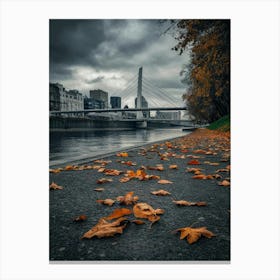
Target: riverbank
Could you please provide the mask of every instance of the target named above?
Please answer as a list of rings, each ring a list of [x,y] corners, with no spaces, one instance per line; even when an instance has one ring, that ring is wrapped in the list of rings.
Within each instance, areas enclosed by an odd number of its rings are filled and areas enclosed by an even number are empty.
[[[114,154],[106,157],[107,164],[104,168],[125,172],[117,176],[108,176],[92,167],[101,163],[91,162],[84,166],[66,168],[75,170],[62,171],[58,173],[50,173],[50,182],[54,182],[63,187],[63,190],[50,190],[50,261],[108,261],[112,260],[119,261],[226,261],[230,260],[230,187],[218,185],[226,179],[230,183],[229,175],[230,165],[229,133],[213,132],[206,129],[200,129],[188,135],[169,141],[153,144],[127,151],[127,157],[119,157]],[[125,228],[123,233],[107,238],[80,239],[84,233],[94,226],[100,218],[107,216],[115,209],[122,207],[132,209],[132,205],[122,206],[116,200],[112,207],[100,204],[96,200],[109,198],[115,200],[117,196],[122,196],[131,191],[139,198],[139,202],[149,203],[154,209],[159,208],[165,210],[159,220],[151,226],[149,221],[145,220],[145,224],[138,225],[130,222]],[[186,240],[180,240],[179,234],[171,234],[176,229],[189,226],[198,227],[205,226],[217,236],[210,239],[201,237],[196,243],[189,245]],[[120,182],[128,170],[143,170],[146,174],[160,176],[159,178],[173,183],[163,185],[158,183],[159,179],[141,180],[134,178],[125,183]],[[208,205],[202,207],[192,206],[177,206],[172,200],[185,200],[194,202],[203,201]],[[194,174],[185,170],[193,167],[203,168],[200,175],[214,175],[208,179],[193,179]],[[172,195],[162,196],[157,196],[150,193],[160,189],[168,191]],[[85,214],[88,219],[79,223],[73,222],[74,218]],[[104,184],[98,184],[97,180],[103,178],[113,180]],[[149,167],[155,167],[160,163],[164,170],[150,170]],[[191,160],[193,164],[198,161],[201,165],[190,165]],[[102,192],[95,191],[96,188],[104,188]],[[129,215],[128,220],[133,221],[133,215]],[[128,167],[129,162],[134,165]]]

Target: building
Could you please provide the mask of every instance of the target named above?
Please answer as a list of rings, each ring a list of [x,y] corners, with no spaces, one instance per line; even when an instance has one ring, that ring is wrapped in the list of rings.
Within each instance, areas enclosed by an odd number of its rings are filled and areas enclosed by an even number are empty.
[[[81,93],[77,90],[71,90],[67,91],[63,86],[62,84],[56,83],[50,83],[49,87],[50,99],[50,111],[74,111],[83,110],[84,108],[84,103],[82,93]]]
[[[87,109],[98,109],[105,108],[105,103],[103,101],[94,99],[95,98],[91,98],[85,97],[84,100],[84,107],[85,111]]]
[[[100,106],[102,106],[98,109],[107,109],[108,107],[108,92],[103,91],[103,90],[98,89],[96,90],[90,90],[90,98],[91,98],[100,102]]]
[[[142,94],[141,99],[141,108],[148,108],[148,103],[144,96]],[[150,117],[150,113],[149,111],[145,111],[144,113],[143,111],[143,116],[147,118],[148,116],[148,118]],[[135,99],[135,108],[137,108],[137,96]]]
[[[60,92],[59,87],[55,84],[50,83],[49,86],[49,110],[52,111],[60,111]]]
[[[157,111],[156,114],[155,119],[161,119],[176,120],[180,120],[181,118],[181,112],[179,111],[167,112]]]
[[[111,108],[121,108],[121,97],[115,96],[111,96],[110,98],[110,102]]]

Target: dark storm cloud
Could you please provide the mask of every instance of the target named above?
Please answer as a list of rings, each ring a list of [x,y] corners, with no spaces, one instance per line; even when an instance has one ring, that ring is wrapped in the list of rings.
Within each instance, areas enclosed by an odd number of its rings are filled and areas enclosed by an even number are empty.
[[[104,40],[103,22],[99,20],[50,20],[50,63],[66,65],[82,65],[90,63],[94,63],[94,59],[90,55],[93,50]]]
[[[144,72],[145,77],[149,77],[150,81],[162,88],[176,90],[183,93],[185,87],[180,81],[181,78],[179,74],[184,63],[186,63],[186,58],[180,57],[171,49],[176,43],[174,39],[170,36],[162,36],[163,29],[158,20],[50,20],[50,80],[54,82],[58,81],[70,88],[76,88],[82,91],[84,94],[94,87],[98,87],[110,92],[120,91],[125,85],[137,72],[140,66],[144,67]]]
[[[97,78],[91,79],[85,79],[85,81],[88,85],[89,84],[97,83],[103,80],[104,78],[104,76],[98,76]]]

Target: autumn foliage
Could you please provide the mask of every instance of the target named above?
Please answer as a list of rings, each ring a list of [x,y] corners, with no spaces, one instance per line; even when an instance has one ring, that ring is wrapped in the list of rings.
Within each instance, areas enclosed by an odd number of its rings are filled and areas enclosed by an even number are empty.
[[[198,121],[212,122],[230,113],[230,20],[196,20],[180,20],[177,22],[178,36],[176,36],[178,43],[173,49],[181,54],[185,51],[190,51],[191,55],[191,62],[181,74],[184,75],[184,79],[188,85],[188,92],[183,96],[187,105],[189,114]]]

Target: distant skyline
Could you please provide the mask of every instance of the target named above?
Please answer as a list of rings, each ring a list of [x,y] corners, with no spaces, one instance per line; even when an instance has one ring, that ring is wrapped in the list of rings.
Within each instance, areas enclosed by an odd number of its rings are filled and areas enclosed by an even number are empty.
[[[182,77],[179,74],[183,67],[188,61],[188,55],[184,54],[181,56],[171,49],[176,44],[176,40],[168,34],[162,34],[166,28],[166,24],[162,24],[157,20],[50,20],[50,82],[57,82],[62,83],[67,89],[76,89],[85,95],[89,96],[89,90],[100,89],[109,92],[109,95],[117,95],[125,88],[128,81],[138,73],[138,68],[143,66],[143,75],[147,78],[155,85],[169,93],[171,97],[179,103],[184,103],[180,100],[182,95],[186,90],[186,86],[181,81]]]

